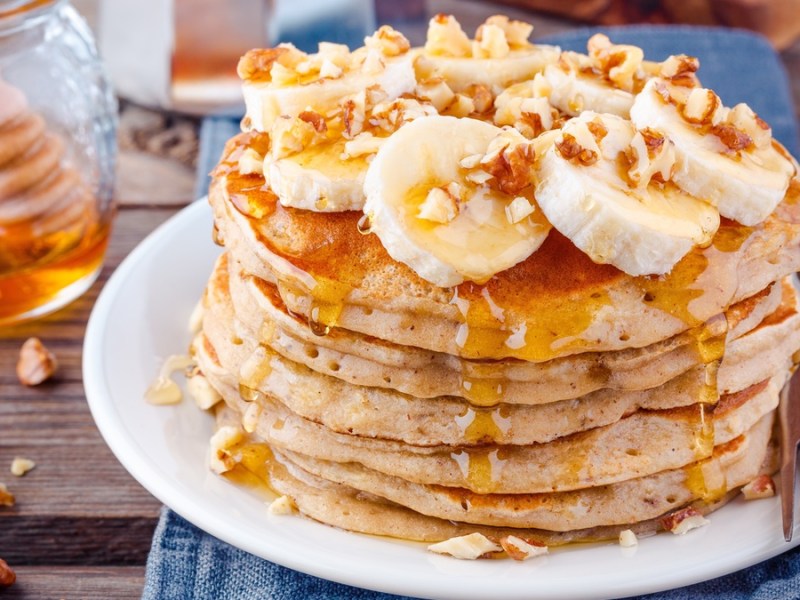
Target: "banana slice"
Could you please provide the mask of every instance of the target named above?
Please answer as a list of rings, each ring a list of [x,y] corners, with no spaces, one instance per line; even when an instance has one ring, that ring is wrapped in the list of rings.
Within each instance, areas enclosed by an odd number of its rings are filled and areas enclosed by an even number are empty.
[[[364,188],[367,198],[364,210],[370,220],[370,227],[393,258],[406,264],[427,281],[443,287],[454,286],[465,280],[481,282],[525,259],[539,247],[551,228],[535,205],[531,175],[532,145],[514,129],[505,130],[478,120],[445,116],[429,116],[420,118],[401,128],[384,143],[368,168]]]
[[[560,53],[559,47],[544,45],[534,45],[528,42],[533,26],[519,21],[510,21],[507,17],[493,16],[478,28],[474,41],[467,37],[454,17],[440,14],[430,20],[426,44],[415,65],[419,81],[443,80],[453,92],[460,93],[475,85],[486,86],[496,95],[511,84],[529,79],[543,70],[546,65],[557,61]]]
[[[630,122],[614,115],[587,112],[567,122],[551,148],[545,152],[537,168],[539,183],[536,190],[536,199],[547,219],[595,262],[611,264],[631,275],[666,274],[693,246],[707,244],[719,226],[719,215],[713,207],[683,192],[668,181],[674,158],[671,141],[650,131],[637,131]]]
[[[548,65],[544,70],[544,77],[551,89],[549,96],[550,103],[561,111],[571,116],[577,116],[585,110],[616,115],[627,118],[634,101],[634,94],[614,87],[600,77],[583,73],[567,65]]]
[[[415,65],[417,76],[421,81],[440,78],[446,82],[453,92],[460,93],[475,85],[484,85],[490,88],[494,93],[498,93],[512,84],[532,78],[535,74],[544,70],[547,65],[557,61],[560,51],[559,47],[544,45],[537,45],[527,49],[511,50],[505,57],[498,58],[450,57],[421,54]]]
[[[343,46],[336,44],[320,44],[320,52],[309,56],[287,44],[272,49],[250,51],[239,62],[239,73],[243,80],[243,92],[247,115],[242,123],[244,129],[269,132],[277,118],[281,116],[293,117],[308,110],[324,114],[336,109],[343,98],[351,96],[369,88],[380,87],[386,99],[393,99],[414,90],[416,82],[413,64],[415,53],[409,51],[407,43],[399,45],[383,45],[372,43],[351,53]],[[372,39],[379,36],[381,29]]]
[[[664,133],[674,142],[677,160],[673,180],[686,192],[717,207],[721,215],[749,226],[763,221],[783,199],[795,170],[791,161],[772,138],[770,129],[744,103],[728,110],[711,90],[675,86],[661,79],[650,80],[637,97],[631,110],[631,119],[637,127],[647,126]]]
[[[348,139],[334,133],[333,137],[322,142],[305,145],[299,152],[287,153],[279,152],[279,158],[268,156],[264,162],[263,170],[266,180],[283,205],[318,212],[334,212],[363,209],[365,198],[363,188],[364,178],[369,161],[390,134],[414,119],[436,113],[435,107],[412,99],[402,98],[389,102],[382,102],[365,110],[358,118],[365,129]],[[278,145],[273,135],[273,146]]]
[[[349,160],[341,160],[345,143],[342,141],[321,146],[313,146],[297,154],[271,162],[266,163],[265,177],[272,190],[283,205],[321,212],[333,212],[362,209],[364,202],[363,186],[367,163],[364,156],[355,157]]]

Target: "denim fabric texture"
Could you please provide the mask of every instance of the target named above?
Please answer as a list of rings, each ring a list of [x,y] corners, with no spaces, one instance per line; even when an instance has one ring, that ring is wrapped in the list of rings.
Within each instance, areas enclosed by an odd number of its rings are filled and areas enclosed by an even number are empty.
[[[156,530],[148,562],[143,600],[195,599],[200,600],[322,600],[387,600],[398,597],[337,584],[291,570],[259,558],[229,545],[200,530],[166,507]],[[647,59],[660,60],[673,53],[683,53],[700,57],[700,82],[716,91],[727,105],[745,101],[772,126],[774,136],[798,157],[798,131],[786,74],[776,54],[764,39],[752,33],[711,28],[635,26],[603,29],[614,42],[643,46]],[[800,599],[800,547],[744,570],[696,585],[640,597],[650,600],[761,600]],[[226,140],[239,130],[238,120],[214,117],[204,120],[202,127],[197,189],[199,198],[208,191],[208,174],[218,159]],[[584,29],[536,41],[561,45],[565,49],[585,51],[587,38],[597,30]]]

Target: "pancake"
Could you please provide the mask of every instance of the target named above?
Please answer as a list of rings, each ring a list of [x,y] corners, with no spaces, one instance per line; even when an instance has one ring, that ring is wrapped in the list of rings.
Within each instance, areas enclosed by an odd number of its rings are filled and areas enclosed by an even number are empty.
[[[240,445],[244,458],[237,470],[245,469],[262,481],[266,481],[279,493],[290,496],[303,514],[327,524],[357,532],[429,542],[433,542],[478,531],[494,539],[507,535],[515,535],[553,546],[582,541],[614,540],[622,529],[630,529],[642,536],[654,533],[663,527],[659,519],[636,520],[619,525],[607,525],[580,529],[573,527],[565,531],[516,527],[488,526],[429,516],[371,493],[315,476],[287,460],[275,460],[268,446],[257,441]],[[751,480],[759,474],[772,472],[776,468],[777,452],[774,439],[763,439],[768,417],[746,435],[718,451],[714,458],[729,482]],[[626,496],[629,506],[635,506],[638,499],[644,506],[638,514],[647,514],[654,503],[667,511],[678,499],[670,496],[672,484],[686,482],[686,475],[680,471],[655,477],[670,487],[666,490],[646,488],[647,482],[638,479],[639,494]],[[694,501],[689,504],[703,515],[721,507],[735,496],[735,490],[717,497]],[[226,408],[216,412],[219,424],[233,424],[238,418]],[[557,497],[565,494],[552,494],[528,498],[528,507],[551,500],[558,504]],[[460,501],[470,497],[462,491],[452,490]],[[507,498],[506,503],[513,506],[514,498]],[[525,507],[526,497],[520,503]],[[637,487],[635,480],[630,487]]]
[[[501,401],[514,404],[535,404],[579,397],[599,389],[637,390],[654,388],[700,363],[714,361],[714,343],[739,338],[776,309],[781,302],[791,305],[791,284],[786,280],[782,286],[775,285],[731,307],[723,319],[716,319],[692,331],[644,348],[605,353],[588,353],[541,363],[532,363],[511,359],[500,361],[472,361],[445,354],[428,352],[412,347],[399,346],[335,327],[324,336],[315,335],[302,318],[279,309],[274,303],[279,301],[273,287],[260,280],[248,279],[249,289],[244,289],[242,274],[228,274],[228,264],[216,267],[222,278],[229,278],[230,290],[224,289],[229,283],[222,283],[220,302],[226,302],[228,294],[233,301],[235,313],[246,326],[239,337],[255,338],[292,361],[301,363],[316,371],[360,385],[393,389],[418,397],[459,396],[479,405],[492,405]],[[740,370],[733,354],[729,353],[727,370],[748,375]],[[770,375],[766,374],[737,388],[725,386],[725,391],[735,391]],[[258,305],[251,301],[251,295],[257,295]]]
[[[257,399],[260,409],[255,433],[271,446],[337,462],[357,462],[369,468],[414,482],[466,488],[483,493],[533,493],[563,491],[613,483],[687,465],[710,455],[715,445],[723,444],[749,428],[756,421],[777,406],[779,391],[787,375],[783,373],[740,392],[725,397],[715,409],[700,405],[658,411],[638,411],[612,424],[563,437],[544,444],[461,446],[414,446],[389,440],[341,434],[291,413],[284,405],[265,396]],[[228,386],[214,376],[212,369],[201,361],[200,368],[228,405],[242,415],[250,402],[243,399],[236,388]]]
[[[503,404],[492,410],[482,409],[458,398],[438,398],[434,401],[417,399],[390,389],[355,386],[337,378],[321,374],[289,360],[247,337],[242,327],[231,330],[225,326],[234,321],[225,291],[225,261],[221,259],[206,300],[206,324],[203,335],[206,339],[197,344],[198,359],[204,372],[219,378],[231,387],[249,388],[249,394],[262,393],[279,400],[295,414],[321,424],[337,432],[402,441],[416,445],[456,444],[473,445],[491,442],[506,444],[543,443],[565,435],[612,423],[640,408],[653,410],[686,406],[703,401],[708,391],[705,367],[698,365],[660,386],[641,391],[627,392],[606,389],[583,396],[573,401],[554,402],[530,408]],[[797,301],[790,286],[784,312],[792,315],[780,322],[771,317],[771,329],[761,326],[729,344],[719,379],[719,387],[729,392],[739,391],[789,368],[780,361],[762,361],[758,353],[759,346],[768,345],[780,356],[788,356],[799,347],[800,317],[790,306]],[[211,359],[202,355],[205,344],[210,344],[220,364],[216,367]]]
[[[398,343],[468,358],[520,358],[536,362],[583,352],[619,350],[656,343],[707,321],[733,304],[755,294],[774,281],[800,270],[800,206],[792,199],[761,224],[750,228],[724,221],[710,247],[693,249],[666,277],[631,277],[608,265],[595,264],[555,230],[530,258],[496,275],[484,285],[466,283],[451,289],[434,287],[388,256],[376,237],[358,233],[358,213],[317,213],[282,207],[257,175],[241,175],[230,159],[249,138],[242,135],[230,141],[208,194],[217,227],[227,248],[246,271],[277,285],[286,308],[326,327],[335,325]],[[258,219],[240,211],[249,209]]]

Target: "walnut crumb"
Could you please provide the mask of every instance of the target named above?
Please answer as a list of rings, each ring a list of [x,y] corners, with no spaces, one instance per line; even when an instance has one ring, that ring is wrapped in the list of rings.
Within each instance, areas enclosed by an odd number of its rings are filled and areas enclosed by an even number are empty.
[[[0,483],[0,506],[11,507],[15,505],[15,496],[10,492],[5,484]]]
[[[15,457],[11,464],[10,470],[13,475],[20,477],[24,475],[28,472],[35,468],[36,464],[33,460],[21,457]]]
[[[30,386],[35,386],[41,384],[52,376],[56,371],[58,364],[56,358],[39,339],[34,336],[25,341],[21,348],[18,362],[16,368],[16,372],[19,380],[23,385]]]

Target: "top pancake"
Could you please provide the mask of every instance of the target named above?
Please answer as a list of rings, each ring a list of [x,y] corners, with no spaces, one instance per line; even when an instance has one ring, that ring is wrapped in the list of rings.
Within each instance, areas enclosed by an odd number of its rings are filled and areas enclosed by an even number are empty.
[[[277,284],[283,301],[292,312],[304,314],[321,329],[335,325],[398,343],[470,358],[495,358],[513,357],[536,362],[588,351],[607,351],[649,345],[696,326],[727,309],[732,304],[754,294],[785,275],[800,270],[800,184],[795,180],[783,204],[763,223],[749,228],[725,220],[708,248],[694,248],[668,275],[660,277],[631,277],[609,265],[596,264],[556,231],[552,231],[541,248],[521,263],[494,276],[486,284],[465,283],[453,288],[439,288],[421,279],[408,267],[391,259],[376,236],[359,233],[360,212],[320,213],[283,207],[267,187],[262,176],[239,174],[237,160],[244,148],[264,144],[263,136],[245,133],[230,140],[215,175],[209,196],[220,237],[246,271]]]

